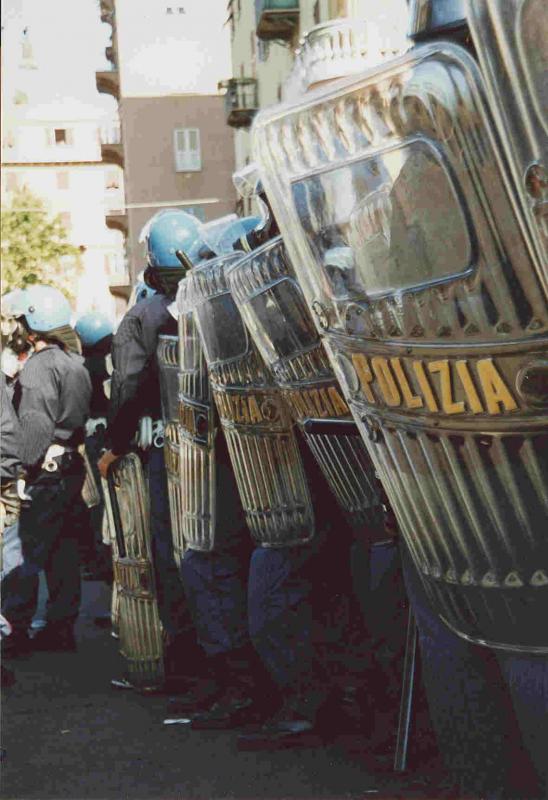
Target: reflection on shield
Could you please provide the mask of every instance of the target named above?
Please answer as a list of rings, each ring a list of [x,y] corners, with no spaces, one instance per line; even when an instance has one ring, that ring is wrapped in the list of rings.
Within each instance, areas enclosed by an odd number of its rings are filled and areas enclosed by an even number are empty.
[[[141,461],[136,454],[130,453],[120,459],[111,466],[108,481],[104,483],[105,506],[111,530],[114,580],[116,587],[116,598],[120,651],[125,660],[128,680],[135,687],[145,691],[155,689],[162,685],[164,678],[163,651],[163,637],[156,598],[151,550],[148,486],[145,480]]]
[[[206,357],[213,391],[249,528],[256,541],[264,546],[285,546],[307,542],[315,535],[312,506],[305,475],[287,406],[255,347],[250,341],[236,305],[229,291],[226,269],[241,258],[240,253],[212,260],[189,275],[189,296]]]
[[[545,611],[548,600],[548,498],[546,357],[548,342],[547,286],[530,220],[526,219],[516,168],[505,155],[518,152],[513,131],[527,127],[535,103],[519,102],[527,84],[497,62],[498,97],[505,110],[519,106],[524,118],[494,131],[491,112],[503,118],[498,99],[490,110],[478,66],[462,48],[446,43],[415,47],[405,57],[296,104],[260,114],[254,122],[254,149],[269,198],[309,308],[316,314],[329,358],[431,599],[441,618],[461,636],[483,645],[532,652],[548,652]],[[510,15],[515,21],[492,25],[493,30],[524,33],[536,2],[473,1],[470,9],[490,9],[491,21]],[[545,47],[512,54],[529,65],[529,78],[539,70]],[[320,116],[324,121],[322,147],[309,148],[310,134]],[[479,28],[478,49],[500,42],[494,34],[483,38]],[[529,185],[538,194],[543,179],[537,170]]]
[[[228,275],[230,289],[249,332],[261,355],[270,368],[295,420],[299,425],[328,483],[354,529],[362,535],[375,536],[380,507],[380,495],[372,464],[344,399],[315,328],[281,238],[277,238],[237,262]]]

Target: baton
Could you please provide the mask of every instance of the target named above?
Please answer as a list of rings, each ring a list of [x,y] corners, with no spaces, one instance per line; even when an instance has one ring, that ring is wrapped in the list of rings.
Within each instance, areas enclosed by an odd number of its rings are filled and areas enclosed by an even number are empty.
[[[396,745],[394,759],[394,772],[405,772],[407,762],[408,748],[415,673],[417,629],[414,615],[410,606],[408,613],[408,618],[404,662],[403,667],[401,696]]]
[[[112,463],[107,470],[107,482],[110,502],[115,532],[115,537],[120,558],[126,558],[126,550],[119,506],[112,470],[114,465]]]

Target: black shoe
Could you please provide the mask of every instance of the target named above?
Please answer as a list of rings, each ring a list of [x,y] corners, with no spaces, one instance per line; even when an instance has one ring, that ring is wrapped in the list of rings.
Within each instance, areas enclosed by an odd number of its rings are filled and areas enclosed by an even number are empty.
[[[168,702],[168,714],[171,716],[181,714],[185,715],[191,713],[204,711],[208,710],[221,695],[222,691],[222,687],[213,679],[206,679],[195,684],[188,693],[180,697],[170,698]]]
[[[266,723],[257,731],[239,735],[237,741],[238,751],[258,751],[262,750],[273,751],[297,748],[304,748],[321,747],[325,743],[315,723],[307,719],[300,718],[294,713],[282,711]]]
[[[29,655],[32,650],[31,642],[26,631],[14,630],[9,636],[2,638],[1,643],[1,651],[3,659],[8,659],[23,658]]]
[[[210,709],[193,717],[191,725],[191,730],[229,730],[250,725],[262,724],[271,713],[271,709],[266,710],[263,704],[259,704],[255,698],[241,689],[229,689],[212,705]]]
[[[77,648],[73,629],[72,625],[61,625],[49,623],[43,629],[39,630],[32,640],[32,649],[36,651],[75,652]]]

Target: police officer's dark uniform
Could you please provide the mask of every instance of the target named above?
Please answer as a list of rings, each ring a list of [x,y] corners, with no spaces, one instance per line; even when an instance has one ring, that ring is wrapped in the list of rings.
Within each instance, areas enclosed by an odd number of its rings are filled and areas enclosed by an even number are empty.
[[[35,649],[74,649],[74,626],[80,607],[80,581],[78,543],[78,522],[81,512],[81,492],[84,479],[83,461],[77,449],[84,439],[84,424],[89,411],[91,385],[82,358],[65,347],[63,339],[76,341],[70,325],[70,306],[62,294],[52,287],[34,286],[24,292],[20,318],[35,348],[20,375],[14,399],[21,426],[21,459],[26,471],[26,492],[30,500],[23,505],[19,523],[24,563],[6,577],[3,587],[2,611],[13,627],[12,648],[20,643],[25,647],[27,632],[36,609],[39,571],[45,570],[49,594],[46,614],[47,624],[32,641]]]
[[[162,419],[159,380],[156,356],[159,334],[177,334],[177,322],[168,310],[176,291],[178,281],[184,274],[183,267],[166,271],[166,276],[155,275],[155,265],[150,265],[147,275],[148,282],[157,278],[154,287],[156,294],[135,304],[125,315],[113,339],[112,350],[113,369],[106,439],[109,449],[99,461],[100,471],[105,477],[110,463],[130,450],[140,419],[146,415],[157,421]],[[150,493],[150,518],[153,558],[159,613],[164,630],[169,636],[166,670],[173,675],[179,671],[177,663],[194,635],[185,600],[183,586],[174,558],[166,474],[162,441],[157,441],[143,456],[146,460]],[[192,221],[191,226],[198,226],[197,220],[183,212],[177,212]]]

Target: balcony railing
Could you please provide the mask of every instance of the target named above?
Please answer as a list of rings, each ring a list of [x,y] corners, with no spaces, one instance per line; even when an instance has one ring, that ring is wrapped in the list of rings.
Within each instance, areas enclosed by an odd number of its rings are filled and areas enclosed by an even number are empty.
[[[250,125],[252,120],[258,109],[258,91],[256,78],[233,78],[221,83],[219,88],[226,88],[225,103],[225,108],[227,124],[235,128],[246,127]]]
[[[256,36],[263,40],[290,40],[294,35],[298,27],[299,17],[299,0],[255,0],[256,24]]]

